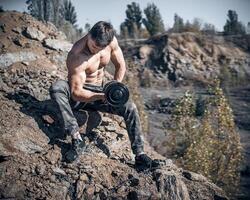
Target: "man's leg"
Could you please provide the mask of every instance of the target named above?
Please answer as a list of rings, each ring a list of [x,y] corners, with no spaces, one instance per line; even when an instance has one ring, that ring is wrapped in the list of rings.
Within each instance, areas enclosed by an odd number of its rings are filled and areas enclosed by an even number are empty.
[[[58,116],[62,123],[64,131],[66,134],[70,134],[72,138],[72,147],[70,151],[66,153],[66,158],[69,162],[73,162],[84,149],[85,144],[80,135],[79,131],[79,127],[76,119],[74,115],[72,110],[71,105],[76,104],[71,98],[70,94],[70,90],[68,82],[64,80],[59,80],[54,83],[51,86],[49,90],[51,98],[51,99],[55,101],[58,108]]]
[[[59,80],[54,83],[51,86],[49,90],[51,99],[55,102],[58,108],[58,116],[61,123],[66,134],[71,134],[71,135],[79,131],[79,127],[77,123],[77,121],[74,115],[71,107],[70,96],[70,89],[67,81],[63,80]]]
[[[92,109],[100,111],[109,113],[116,114],[123,117],[125,122],[128,134],[131,144],[131,148],[134,154],[136,155],[143,154],[144,138],[141,128],[141,125],[138,111],[136,106],[132,101],[128,101],[125,105],[118,107],[114,107],[105,103],[101,101],[94,101],[96,102],[89,103],[83,108],[86,109]]]

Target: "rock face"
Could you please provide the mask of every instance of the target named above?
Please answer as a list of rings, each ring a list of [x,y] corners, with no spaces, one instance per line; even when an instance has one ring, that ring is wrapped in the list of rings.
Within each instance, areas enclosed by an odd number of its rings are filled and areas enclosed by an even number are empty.
[[[131,47],[124,46],[124,51],[127,57],[136,57],[143,66],[148,68],[162,76],[174,83],[186,84],[187,83],[198,83],[207,84],[214,76],[222,77],[230,74],[234,79],[247,80],[250,74],[250,64],[249,47],[250,43],[249,36],[238,38],[218,36],[211,36],[192,33],[178,33],[174,34],[164,34],[153,37],[148,40],[138,42]]]
[[[30,33],[30,37],[23,36],[21,30],[29,30],[29,27],[39,27],[40,35],[44,34],[45,38],[56,39],[57,35],[62,41],[62,36],[50,25],[45,25],[37,21],[28,15],[15,12],[2,12],[0,16],[1,22],[5,24],[4,29],[0,36],[1,40],[1,56],[11,53],[7,61],[0,64],[0,150],[0,198],[5,199],[138,199],[168,199],[172,200],[193,199],[227,199],[222,190],[202,176],[179,168],[170,162],[157,169],[152,169],[141,172],[134,169],[134,159],[131,153],[129,140],[123,119],[117,116],[90,111],[78,110],[75,114],[87,145],[86,151],[74,163],[66,163],[64,154],[70,149],[70,138],[63,135],[58,120],[55,116],[56,108],[50,100],[48,94],[48,89],[52,82],[60,78],[66,79],[65,63],[63,63],[63,57],[67,52],[50,49],[42,45],[45,40],[35,35],[39,32]],[[165,159],[157,153],[145,141],[145,152],[155,159]],[[18,59],[14,56],[27,51],[32,52],[37,56],[32,59]],[[26,44],[31,44],[26,47],[18,45],[11,39],[20,36],[19,40]]]

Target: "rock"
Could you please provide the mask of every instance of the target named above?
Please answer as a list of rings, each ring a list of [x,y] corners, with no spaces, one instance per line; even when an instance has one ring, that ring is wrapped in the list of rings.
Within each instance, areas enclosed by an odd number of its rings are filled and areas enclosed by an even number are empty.
[[[39,56],[36,54],[32,52],[27,52],[23,51],[21,52],[11,53],[1,54],[0,57],[0,69],[2,68],[6,68],[14,63],[18,62],[27,61],[32,61],[36,60]]]
[[[43,175],[46,169],[46,166],[44,165],[38,165],[37,167],[36,165],[35,172],[39,175]]]
[[[86,188],[86,191],[85,191],[87,199],[92,199],[95,191],[95,186],[91,185],[88,185],[84,188]]]
[[[20,34],[22,31],[23,30],[19,27],[16,27],[11,30],[14,32]]]
[[[79,179],[84,182],[87,183],[89,180],[88,176],[86,176],[88,175],[84,173],[82,174],[81,174]]]
[[[66,175],[65,171],[57,167],[55,168],[53,168],[53,172],[56,174],[60,174],[61,175],[66,176]]]
[[[54,120],[48,115],[43,115],[42,117],[45,122],[49,124],[53,124],[54,122]]]
[[[77,199],[81,199],[81,198],[83,194],[83,190],[85,189],[85,183],[82,181],[77,181],[76,188],[76,193]]]
[[[24,35],[29,38],[32,39],[36,40],[41,41],[46,37],[42,32],[37,29],[33,27],[27,27],[24,32]]]
[[[60,31],[59,31],[56,37],[56,39],[61,40],[67,40],[67,38],[64,32]]]
[[[21,37],[15,37],[12,41],[18,46],[22,47],[26,44],[19,38]]]
[[[54,50],[60,51],[59,50],[68,52],[72,48],[72,44],[68,42],[63,40],[51,39],[45,39],[43,44],[44,46]]]
[[[175,199],[190,200],[190,196],[189,195],[188,190],[184,182],[175,174],[174,174],[171,172],[164,171],[160,169],[159,169],[154,172],[154,176],[156,181],[156,183],[158,190],[162,196],[163,197],[167,199]]]
[[[109,126],[105,126],[105,130],[108,131],[113,132],[117,129],[112,125],[107,125]]]
[[[61,161],[61,153],[59,147],[55,146],[54,145],[54,149],[51,149],[46,155],[46,160],[53,165],[55,165],[60,159]]]

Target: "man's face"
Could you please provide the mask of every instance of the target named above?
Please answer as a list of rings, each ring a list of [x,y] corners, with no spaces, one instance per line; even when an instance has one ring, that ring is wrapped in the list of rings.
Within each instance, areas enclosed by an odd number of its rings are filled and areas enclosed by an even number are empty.
[[[96,42],[94,42],[96,41],[92,39],[91,36],[88,38],[88,45],[89,49],[91,52],[91,53],[95,54],[102,50],[103,49],[105,48],[103,47],[97,46]]]

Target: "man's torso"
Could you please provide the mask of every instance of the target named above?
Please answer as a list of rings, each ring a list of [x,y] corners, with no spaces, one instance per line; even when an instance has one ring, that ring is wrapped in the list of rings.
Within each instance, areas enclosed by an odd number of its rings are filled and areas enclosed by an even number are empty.
[[[109,63],[111,55],[111,46],[109,45],[102,50],[95,54],[91,54],[88,48],[86,41],[87,41],[87,37],[86,36],[81,39],[75,43],[71,51],[74,55],[73,54],[72,59],[76,58],[80,60],[79,64],[80,63],[87,62],[88,64],[86,68],[82,68],[83,74],[85,71],[86,77],[85,84],[101,85],[103,80],[104,74],[104,70],[105,66]],[[70,67],[72,67],[71,65],[67,65],[68,71],[68,78],[70,82],[71,71]]]

